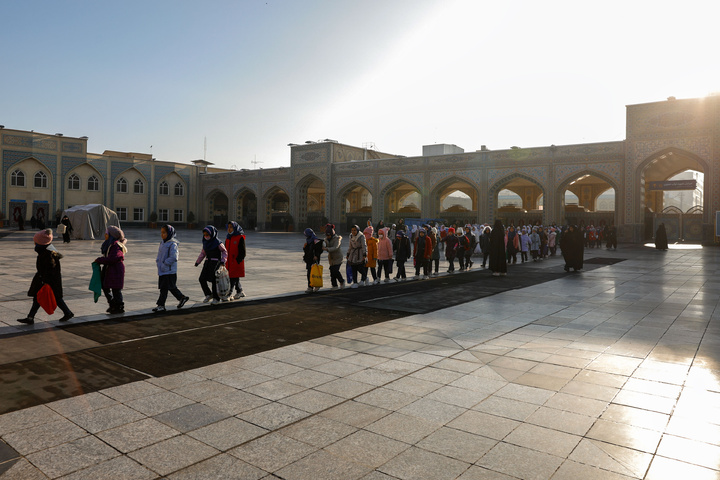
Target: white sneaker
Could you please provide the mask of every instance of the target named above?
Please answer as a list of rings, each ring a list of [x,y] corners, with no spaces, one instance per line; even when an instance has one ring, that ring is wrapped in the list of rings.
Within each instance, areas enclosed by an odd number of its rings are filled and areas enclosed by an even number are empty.
[[[369,286],[373,283],[375,282],[373,282],[371,283],[369,279],[366,279],[365,282],[365,286]]]
[[[232,294],[227,295],[229,296],[221,297],[221,301],[224,302],[229,302],[234,300],[234,298]]]
[[[210,302],[213,298],[212,295],[207,295],[204,299],[202,303],[206,303]]]
[[[359,284],[358,283],[354,283],[349,287],[352,288],[358,288],[359,286]]]
[[[383,282],[385,283],[389,283],[391,280],[389,278],[385,278]]]
[[[305,293],[313,293],[314,289],[312,287],[308,287],[305,291]]]
[[[423,275],[422,279],[425,280],[426,280],[430,277],[427,275]]]
[[[318,292],[320,289],[320,287],[314,287],[314,292]]]
[[[216,299],[211,299],[213,300],[209,303],[212,305],[216,305],[220,303],[220,300]]]
[[[238,299],[243,298],[246,296],[244,292],[242,290],[234,295],[234,299]]]
[[[377,279],[373,282],[376,286],[377,285],[381,283],[381,280],[378,278],[379,279]]]

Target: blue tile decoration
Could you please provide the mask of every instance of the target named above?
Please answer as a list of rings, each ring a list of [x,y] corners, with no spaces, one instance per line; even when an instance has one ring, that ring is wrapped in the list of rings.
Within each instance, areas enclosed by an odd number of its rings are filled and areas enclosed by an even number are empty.
[[[75,153],[81,153],[83,152],[83,148],[81,143],[75,142],[67,142],[63,141],[62,144],[62,152]]]

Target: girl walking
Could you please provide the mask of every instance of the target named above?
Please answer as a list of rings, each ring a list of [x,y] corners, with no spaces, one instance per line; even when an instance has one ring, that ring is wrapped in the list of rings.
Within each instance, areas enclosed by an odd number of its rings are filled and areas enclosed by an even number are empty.
[[[66,304],[63,299],[62,277],[61,272],[60,260],[63,256],[55,248],[51,243],[53,239],[52,229],[45,229],[35,234],[33,238],[35,245],[35,250],[38,255],[36,261],[36,273],[32,280],[28,295],[33,297],[33,304],[26,318],[18,319],[18,322],[30,325],[34,323],[34,318],[40,307],[37,297],[38,293],[44,284],[48,284],[52,290],[58,307],[60,308],[64,315],[59,321],[64,322],[70,320],[74,315]]]
[[[335,225],[327,223],[325,231],[326,237],[324,250],[328,252],[328,258],[332,289],[333,290],[345,288],[345,282],[340,272],[343,260],[341,248],[342,236],[336,234],[335,229]]]
[[[395,281],[402,281],[406,280],[405,262],[411,257],[411,246],[404,230],[397,230],[396,239],[394,244],[394,248],[396,255],[397,273],[395,277]]]
[[[246,254],[245,234],[241,226],[236,221],[232,221],[227,224],[227,236],[225,242],[225,247],[228,253],[228,258],[226,266],[228,270],[230,282],[230,289],[225,300],[231,301],[235,299],[239,299],[246,296],[240,283],[240,277],[245,277],[245,268],[244,261]],[[233,288],[237,292],[233,295]]]
[[[310,228],[306,228],[304,232],[306,239],[306,241],[303,247],[304,254],[303,259],[306,264],[307,274],[307,279],[308,287],[305,293],[317,292],[321,287],[312,287],[310,283],[311,269],[314,264],[319,264],[323,249],[323,241],[316,236],[314,231]]]
[[[346,256],[347,262],[352,267],[352,277],[353,283],[351,288],[359,288],[358,278],[358,272],[361,276],[361,284],[363,278],[366,278],[367,272],[367,267],[365,267],[368,258],[367,245],[365,237],[359,230],[359,226],[355,225],[351,229],[351,234],[349,240],[349,244]]]
[[[175,229],[170,225],[164,225],[161,229],[161,239],[156,260],[158,271],[158,286],[160,294],[156,303],[156,307],[151,310],[154,312],[166,312],[165,304],[169,291],[179,302],[176,308],[181,309],[190,298],[183,295],[176,285],[177,279],[177,264],[179,257],[178,241],[175,237]]]
[[[107,250],[99,257],[94,262],[106,267],[102,282],[103,289],[110,305],[108,313],[113,314],[120,313],[124,313],[124,304],[122,292],[124,285],[125,268],[124,263],[124,257],[127,252],[126,239],[123,232],[119,227],[110,225],[107,229],[108,239],[107,238],[108,245]]]
[[[390,281],[389,277],[391,269],[393,254],[393,247],[392,243],[388,237],[389,228],[385,227],[378,231],[378,242],[377,246],[378,252],[378,280],[379,282],[384,272],[384,282],[387,283]]]
[[[217,230],[213,225],[208,225],[203,230],[203,238],[202,243],[203,247],[195,263],[196,268],[205,259],[199,280],[202,289],[205,296],[203,303],[211,302],[212,306],[218,304],[220,300],[217,290],[217,283],[215,273],[220,266],[226,264],[227,260],[227,251],[225,247],[217,238]],[[211,289],[206,283],[211,282]]]

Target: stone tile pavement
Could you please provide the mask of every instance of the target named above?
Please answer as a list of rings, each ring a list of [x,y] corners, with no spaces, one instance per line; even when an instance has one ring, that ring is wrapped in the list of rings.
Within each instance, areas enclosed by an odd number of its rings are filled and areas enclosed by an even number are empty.
[[[154,378],[2,415],[0,422],[0,478],[127,479],[403,479],[635,479],[720,478],[720,405],[718,304],[720,253],[715,248],[664,251],[632,246],[617,252],[589,251],[586,256],[626,257],[624,262],[523,289],[506,292],[428,314],[410,316],[160,378]],[[269,252],[258,272],[273,264],[279,267],[269,279],[266,295],[303,288],[302,264],[280,266],[292,256]],[[151,306],[155,292],[136,291],[133,303]],[[76,242],[65,250],[85,254],[87,243]],[[195,249],[184,244],[183,259],[194,261]],[[0,241],[3,263],[17,255],[6,253],[6,238]],[[8,295],[4,289],[15,282],[3,281],[3,296],[18,297],[25,285]],[[193,276],[184,276],[181,289],[191,290]],[[27,273],[13,274],[16,282],[27,282]],[[246,288],[261,288],[251,274]],[[561,268],[559,260],[549,260],[546,268]],[[17,297],[1,302],[25,302]]]

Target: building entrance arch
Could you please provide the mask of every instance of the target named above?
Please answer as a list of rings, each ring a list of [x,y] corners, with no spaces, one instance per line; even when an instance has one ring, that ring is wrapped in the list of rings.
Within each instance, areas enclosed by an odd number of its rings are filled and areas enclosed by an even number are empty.
[[[325,198],[326,194],[325,185],[319,178],[313,175],[309,175],[298,184],[297,194],[298,216],[297,220],[299,229],[303,229],[307,226],[315,230],[327,223],[327,219],[325,213]]]
[[[422,214],[422,196],[419,189],[415,185],[403,180],[399,180],[387,187],[384,191],[384,213],[383,217],[386,225],[395,224],[402,218],[421,218]]]
[[[229,204],[228,197],[222,191],[215,191],[208,196],[208,217],[210,220],[212,225],[222,231],[227,224],[228,220],[228,212]]]
[[[290,213],[290,201],[288,193],[279,187],[272,187],[265,195],[265,230],[280,231],[289,231],[293,228],[292,217]]]
[[[593,171],[586,171],[575,175],[560,184],[557,190],[560,204],[561,222],[566,224],[577,225],[581,227],[589,226],[602,227],[612,224],[617,225],[618,198],[616,184],[605,176]]]
[[[244,229],[253,230],[257,227],[257,206],[257,196],[250,190],[245,189],[239,192],[236,196],[236,220]]]
[[[705,189],[705,178],[710,172],[709,166],[698,156],[680,149],[669,148],[653,154],[638,166],[639,174],[641,207],[644,214],[644,241],[651,241],[659,223],[665,223],[669,243],[681,241],[698,244],[704,240],[703,225],[711,224],[705,205],[709,205],[709,189]],[[669,190],[676,187],[667,182],[674,180],[695,180],[696,189]],[[674,213],[674,209],[666,209],[673,206],[684,213]],[[687,192],[684,202],[681,194],[677,192]]]
[[[543,222],[543,210],[539,208],[539,200],[545,196],[544,188],[533,179],[521,174],[515,174],[497,182],[490,190],[491,205],[495,205],[492,220],[500,218],[504,225],[538,224]],[[508,191],[516,196],[508,194],[505,200],[500,193],[504,191]],[[517,205],[518,197],[521,204]]]
[[[366,187],[359,183],[353,182],[342,191],[340,195],[340,217],[337,224],[344,226],[349,232],[352,225],[365,225],[367,219],[372,217],[372,204],[373,200],[372,195]]]
[[[430,196],[432,200],[431,215],[434,218],[443,219],[447,225],[457,224],[461,225],[478,223],[478,192],[476,188],[469,183],[457,177],[453,177],[436,187]]]

